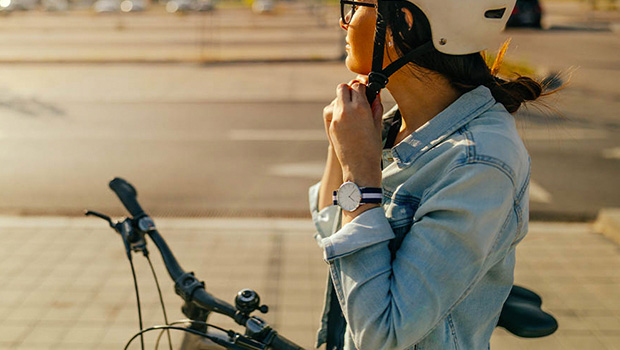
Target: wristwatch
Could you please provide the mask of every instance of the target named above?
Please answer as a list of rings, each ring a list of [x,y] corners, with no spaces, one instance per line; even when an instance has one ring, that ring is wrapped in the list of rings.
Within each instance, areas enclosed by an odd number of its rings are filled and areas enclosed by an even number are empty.
[[[368,203],[381,203],[383,197],[381,188],[365,187],[358,187],[354,182],[347,181],[342,184],[339,189],[333,192],[333,205],[339,205],[344,211],[355,211],[360,205]]]

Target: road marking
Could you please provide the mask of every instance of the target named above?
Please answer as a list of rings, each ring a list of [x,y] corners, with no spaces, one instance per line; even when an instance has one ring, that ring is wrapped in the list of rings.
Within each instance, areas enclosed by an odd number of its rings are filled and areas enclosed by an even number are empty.
[[[273,166],[269,169],[269,173],[274,176],[306,178],[315,179],[319,180],[322,176],[324,170],[325,164],[324,162],[308,162],[304,163],[293,163],[281,164]]]
[[[551,194],[547,191],[541,186],[537,183],[532,180],[530,182],[530,201],[533,202],[547,203],[551,203]]]
[[[602,154],[603,158],[610,159],[620,159],[620,147],[616,147],[616,148],[607,149],[602,151]]]
[[[314,129],[310,130],[296,129],[275,129],[263,130],[241,129],[229,131],[229,139],[236,141],[328,141],[324,131]]]
[[[567,129],[569,128],[560,128],[554,129],[550,128],[548,129],[532,129],[522,130],[520,133],[523,139],[527,141],[558,141],[569,140],[567,141],[576,140],[589,140],[604,139],[608,138],[609,133],[604,130],[597,130],[577,128]]]

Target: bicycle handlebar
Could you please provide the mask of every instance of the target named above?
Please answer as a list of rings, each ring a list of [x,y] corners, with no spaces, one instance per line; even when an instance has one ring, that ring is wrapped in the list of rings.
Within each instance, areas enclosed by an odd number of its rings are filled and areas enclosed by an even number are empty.
[[[253,319],[260,320],[253,317],[249,317],[239,312],[236,307],[213,296],[204,289],[204,284],[196,279],[193,274],[185,272],[179,264],[164,239],[155,228],[154,224],[142,208],[137,199],[137,192],[133,186],[123,179],[116,177],[108,185],[115,193],[129,212],[137,222],[138,229],[149,235],[159,250],[169,275],[175,283],[176,292],[187,301],[195,304],[204,309],[228,316],[238,323],[247,327],[246,323]],[[304,349],[274,331],[270,330],[272,334],[270,342],[266,345],[273,350],[302,350]]]
[[[158,232],[157,230],[152,230],[147,233],[155,244],[159,250],[167,270],[172,280],[180,286],[178,287],[183,287],[186,282],[182,280],[184,276],[191,276],[193,280],[198,281],[192,275],[185,272],[179,264],[165,241]],[[220,313],[235,319],[236,312],[236,308],[232,305],[224,301],[217,298],[206,292],[202,284],[192,291],[188,297],[199,306],[209,311]]]
[[[181,289],[186,281],[182,280],[184,276],[193,276],[186,273],[180,265],[165,241],[154,227],[154,225],[146,232],[151,238],[159,250],[167,270],[170,276],[175,283],[179,284]],[[146,215],[139,203],[137,199],[137,192],[133,186],[125,180],[117,177],[110,181],[109,186],[115,193],[132,216],[139,220]],[[225,302],[214,297],[205,291],[202,284],[199,283],[201,288],[196,288],[186,295],[192,300],[196,302],[199,306],[205,309],[226,315],[234,319],[236,311],[235,307]],[[194,277],[193,281],[198,281]]]
[[[144,211],[141,207],[137,200],[137,192],[133,186],[123,179],[116,177],[109,183],[109,187],[114,191],[125,207],[130,213],[134,218],[145,215]]]

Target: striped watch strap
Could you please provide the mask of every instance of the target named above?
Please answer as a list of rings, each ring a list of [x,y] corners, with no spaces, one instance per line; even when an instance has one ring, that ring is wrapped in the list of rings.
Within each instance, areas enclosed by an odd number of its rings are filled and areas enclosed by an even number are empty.
[[[382,188],[368,187],[360,187],[361,195],[361,199],[360,204],[373,203],[378,203],[378,204],[382,203],[383,196],[382,192]],[[333,204],[338,206],[337,196],[338,192],[336,189],[333,193]]]

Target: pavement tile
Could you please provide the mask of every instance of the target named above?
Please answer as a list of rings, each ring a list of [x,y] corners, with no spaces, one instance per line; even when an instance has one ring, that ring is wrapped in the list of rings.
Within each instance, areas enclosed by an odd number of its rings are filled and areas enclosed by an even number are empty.
[[[26,291],[18,290],[4,290],[0,289],[0,305],[14,305],[18,302],[22,300],[27,292]]]
[[[620,336],[602,336],[599,338],[604,345],[605,350],[620,350]]]
[[[32,330],[32,326],[23,324],[21,325],[17,325],[4,322],[0,328],[0,344],[4,344],[2,346],[10,347],[15,345],[19,343],[24,337],[27,334]]]
[[[21,340],[19,347],[42,346],[50,346],[53,344],[58,343],[67,332],[67,328],[63,326],[52,325],[48,325],[44,326],[39,325],[32,328]]]
[[[41,307],[29,306],[31,305],[16,304],[11,308],[6,310],[6,313],[3,315],[2,322],[3,325],[10,324],[28,324],[32,323],[42,317],[47,311]]]
[[[519,338],[501,329],[495,331],[491,341],[491,349],[510,350],[539,350],[558,349],[562,349],[560,342],[556,338],[550,337],[539,339],[525,339]]]
[[[613,331],[618,332],[618,335],[620,335],[620,318],[615,315],[611,315],[607,316],[584,316],[583,319],[586,324],[593,329],[601,331]]]
[[[604,347],[603,343],[596,337],[589,335],[569,335],[564,336],[559,339],[560,343],[563,348],[568,350],[596,349],[603,349]]]

